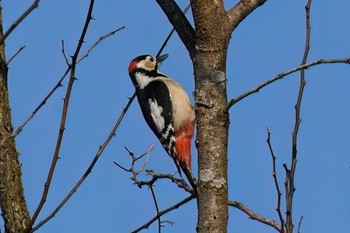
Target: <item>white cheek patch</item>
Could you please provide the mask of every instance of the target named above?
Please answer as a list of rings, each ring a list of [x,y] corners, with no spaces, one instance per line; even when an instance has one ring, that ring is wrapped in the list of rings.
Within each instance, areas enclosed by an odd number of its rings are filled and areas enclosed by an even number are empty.
[[[149,99],[148,101],[150,106],[150,110],[152,118],[156,126],[159,133],[162,132],[165,127],[165,120],[163,116],[161,115],[163,111],[163,108],[160,106],[158,104],[156,100]]]

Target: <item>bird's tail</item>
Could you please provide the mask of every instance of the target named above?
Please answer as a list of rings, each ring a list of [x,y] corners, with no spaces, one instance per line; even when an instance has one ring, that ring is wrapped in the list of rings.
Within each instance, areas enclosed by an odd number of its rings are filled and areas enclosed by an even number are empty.
[[[197,191],[198,183],[192,172],[192,170],[187,168],[188,167],[182,166],[180,163],[181,168],[185,174],[193,189],[196,195],[197,193]]]
[[[180,165],[181,169],[185,174],[195,192],[197,192],[197,181],[192,172],[191,163],[191,141],[193,136],[194,130],[194,124],[190,123],[184,129],[179,131],[179,132],[176,136],[176,140],[175,144],[176,148],[176,155],[175,159],[176,159],[178,163],[176,164]]]

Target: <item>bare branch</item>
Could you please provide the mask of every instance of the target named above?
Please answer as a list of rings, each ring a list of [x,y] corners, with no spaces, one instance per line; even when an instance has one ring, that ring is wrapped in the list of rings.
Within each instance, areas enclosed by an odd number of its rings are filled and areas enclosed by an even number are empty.
[[[126,168],[123,166],[114,161],[113,162],[113,163],[123,170],[127,172],[131,172],[131,170]]]
[[[104,143],[99,148],[94,158],[87,169],[83,175],[69,193],[55,209],[55,210],[37,225],[33,228],[31,232],[34,232],[54,216],[63,206],[71,197],[85,180],[91,172],[96,163],[102,154],[106,147],[110,141],[114,136],[121,122],[129,108],[132,102],[136,95],[134,94],[129,100],[126,106],[123,110],[118,120],[111,131]]]
[[[64,101],[62,114],[59,132],[55,150],[52,161],[47,179],[45,183],[43,193],[41,199],[37,208],[31,220],[28,231],[32,227],[36,220],[43,206],[46,201],[46,198],[48,194],[50,186],[57,162],[58,159],[65,128],[66,121],[67,117],[68,107],[73,86],[73,84],[76,78],[75,76],[76,62],[86,34],[88,27],[92,17],[92,12],[94,4],[94,0],[91,0],[90,3],[89,8],[83,29],[76,49],[74,54],[72,58],[71,71],[69,83],[67,89],[66,95]]]
[[[286,228],[286,232],[288,233],[292,233],[294,227],[292,219],[292,218],[293,196],[295,191],[294,180],[294,172],[292,175],[291,168],[290,170],[286,164],[283,164],[283,166],[285,170],[286,176],[284,184],[286,195],[285,193],[286,201],[286,218],[287,218],[285,226]],[[295,169],[297,161],[296,159],[292,159],[292,163],[291,167],[293,167],[295,172]]]
[[[156,0],[159,5],[168,18],[169,21],[173,26],[177,32],[180,38],[187,49],[191,58],[193,57],[194,49],[194,44],[195,32],[192,26],[187,19],[185,15],[181,10],[174,0]]]
[[[6,32],[0,39],[0,45],[3,44],[6,39],[19,24],[31,13],[34,9],[38,7],[40,0],[35,0],[31,6],[14,22]]]
[[[124,170],[128,172],[132,173],[131,181],[132,179],[135,183],[138,182],[137,177],[137,175],[143,171],[151,155],[151,153],[154,147],[154,144],[152,144],[150,148],[144,153],[137,157],[136,157],[132,151],[130,151],[126,146],[125,148],[128,152],[132,159],[130,168],[128,169],[122,168],[124,167],[115,162],[113,163],[115,164]],[[140,159],[145,156],[146,154],[147,156],[145,160],[139,169],[135,171],[135,163]]]
[[[278,214],[280,221],[281,231],[279,232],[284,233],[284,223],[285,221],[282,215],[281,208],[281,197],[282,193],[280,190],[276,172],[276,157],[273,151],[273,150],[270,139],[271,139],[271,133],[269,129],[267,127],[268,136],[267,141],[272,159],[273,166],[273,170],[272,174],[273,176],[276,189],[277,193],[277,205],[276,210]]]
[[[62,53],[67,66],[70,67],[71,65],[69,62],[65,52],[65,49],[64,40],[61,40],[61,51]]]
[[[297,232],[300,233],[301,223],[302,225],[303,216],[301,216],[298,224],[298,228]]]
[[[132,232],[132,233],[136,233],[144,229],[146,229],[155,221],[160,217],[165,214],[173,210],[178,208],[183,205],[195,198],[195,197],[193,194],[188,197],[174,205],[162,211],[161,211],[149,221],[140,227],[133,231]]]
[[[304,88],[306,84],[305,77],[305,71],[306,70],[302,69],[300,75],[300,87],[297,102],[295,106],[295,124],[293,132],[293,139],[292,146],[293,144],[292,153],[292,159],[296,159],[297,153],[297,142],[298,132],[301,121],[300,115],[300,111],[303,94]],[[306,36],[305,49],[301,65],[307,64],[306,63],[310,47],[310,35],[311,31],[310,20],[310,11],[311,1],[313,0],[308,0],[308,2],[305,8],[306,10]]]
[[[274,82],[285,77],[286,76],[295,72],[305,69],[310,68],[310,67],[322,64],[328,64],[341,63],[350,64],[350,58],[340,58],[336,59],[320,59],[309,63],[303,64],[289,70],[283,72],[252,89],[246,92],[235,98],[231,99],[229,103],[227,108],[231,107],[238,102],[252,94],[253,94],[260,91],[261,89]]]
[[[281,227],[275,220],[271,220],[263,217],[255,213],[251,210],[245,206],[243,204],[236,201],[233,201],[229,200],[228,202],[229,206],[235,207],[236,208],[242,211],[249,216],[252,220],[256,220],[260,222],[270,226],[274,228],[279,232],[282,232],[282,228]]]
[[[7,61],[6,65],[8,66],[13,59],[26,47],[24,44],[23,46],[19,48],[15,54]]]
[[[301,121],[300,112],[301,106],[304,90],[306,84],[305,77],[305,70],[303,69],[300,74],[300,84],[297,102],[295,106],[295,122],[294,129],[292,135],[292,159],[291,168],[289,171],[286,165],[284,166],[286,171],[286,179],[285,183],[286,191],[286,222],[285,226],[288,233],[292,233],[294,228],[293,219],[293,198],[295,190],[294,181],[294,177],[296,169],[297,159],[297,143],[299,128]],[[311,31],[310,18],[310,9],[312,0],[308,0],[308,1],[305,7],[306,15],[306,38],[304,54],[302,60],[302,65],[306,63],[308,57],[310,46],[310,35]]]

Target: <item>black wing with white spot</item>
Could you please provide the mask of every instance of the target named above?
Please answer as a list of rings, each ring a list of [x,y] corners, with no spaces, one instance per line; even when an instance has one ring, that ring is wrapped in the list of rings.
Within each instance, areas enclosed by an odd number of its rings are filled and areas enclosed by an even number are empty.
[[[170,94],[168,88],[164,82],[155,80],[150,82],[143,90],[138,92],[138,98],[141,109],[144,117],[147,123],[152,130],[158,138],[167,152],[174,160],[179,170],[179,166],[177,161],[175,159],[176,150],[175,147],[175,135],[173,125],[172,106],[172,102]]]

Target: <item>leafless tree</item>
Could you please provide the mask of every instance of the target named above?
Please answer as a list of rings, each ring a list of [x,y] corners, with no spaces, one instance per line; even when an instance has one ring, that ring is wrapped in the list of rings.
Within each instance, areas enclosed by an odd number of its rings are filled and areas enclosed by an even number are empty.
[[[140,156],[135,156],[132,151],[126,148],[131,158],[131,166],[127,168],[117,163],[120,168],[132,174],[132,179],[138,187],[149,186],[158,213],[151,219],[133,232],[137,232],[147,227],[157,220],[160,233],[163,222],[160,217],[197,197],[198,213],[197,233],[216,232],[220,233],[227,232],[228,216],[228,208],[232,206],[244,212],[252,219],[259,221],[272,227],[281,233],[290,233],[294,232],[293,210],[294,178],[297,162],[297,143],[299,126],[301,121],[300,112],[304,88],[306,84],[304,70],[313,66],[328,63],[350,63],[350,58],[330,59],[321,59],[307,63],[311,35],[310,16],[311,0],[306,3],[306,36],[305,49],[300,66],[291,69],[279,74],[238,97],[228,100],[226,82],[226,61],[228,48],[232,33],[242,21],[256,9],[264,4],[268,0],[241,0],[231,9],[225,9],[223,0],[190,0],[194,22],[193,26],[174,0],[156,0],[173,26],[187,50],[193,64],[195,84],[195,104],[197,129],[196,144],[198,152],[198,173],[199,182],[197,195],[184,180],[171,174],[160,174],[151,170],[144,170],[153,147]],[[62,53],[68,66],[59,81],[28,118],[14,131],[11,121],[11,111],[8,99],[7,80],[7,66],[11,61],[13,57],[6,59],[4,42],[8,36],[39,4],[39,0],[35,1],[5,33],[2,32],[2,16],[0,11],[0,122],[0,202],[6,233],[34,232],[53,217],[65,204],[88,176],[107,145],[115,133],[127,110],[134,99],[135,95],[130,98],[120,116],[84,173],[76,184],[55,209],[49,215],[39,222],[37,220],[49,192],[64,135],[71,94],[75,80],[75,72],[77,64],[86,57],[99,42],[123,28],[117,29],[102,36],[85,54],[81,55],[81,48],[91,20],[95,0],[90,0],[85,22],[73,56],[69,60],[65,53],[64,42],[62,42]],[[292,139],[291,162],[289,166],[284,163],[285,173],[284,191],[278,181],[276,171],[276,158],[271,141],[271,134],[268,129],[267,143],[271,153],[273,168],[272,173],[277,193],[277,207],[278,221],[268,219],[259,215],[238,201],[229,200],[227,172],[228,135],[230,123],[229,109],[243,99],[272,83],[288,75],[300,70],[300,86],[298,98],[295,107],[295,124]],[[23,192],[20,161],[18,159],[19,154],[16,149],[15,138],[46,102],[66,77],[70,77],[64,100],[58,137],[50,168],[39,204],[32,216],[30,216]],[[186,199],[164,210],[159,210],[153,186],[159,179],[168,179],[190,195]],[[139,180],[138,176],[140,172],[145,172],[151,176],[150,181]],[[285,216],[281,211],[282,195],[283,190],[285,194],[286,212]],[[136,162],[145,159],[140,167],[136,169]],[[301,225],[302,218],[298,222],[298,233]],[[14,56],[21,52],[22,47]]]

